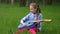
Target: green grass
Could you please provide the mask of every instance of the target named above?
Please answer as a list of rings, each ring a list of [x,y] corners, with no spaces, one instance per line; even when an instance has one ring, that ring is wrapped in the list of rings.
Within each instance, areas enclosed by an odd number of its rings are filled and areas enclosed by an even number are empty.
[[[29,13],[29,8],[27,7],[19,7],[19,5],[18,4],[14,6],[12,6],[9,4],[7,5],[3,3],[0,5],[0,34],[12,34],[11,30],[12,31],[15,33],[17,29],[18,31],[18,28],[17,27],[19,23],[21,18],[22,18],[27,14]],[[39,6],[41,6],[42,14],[43,14],[43,18],[47,18],[50,19],[48,18],[52,19],[52,22],[50,23],[45,23],[45,21],[42,25],[42,31],[37,33],[40,34],[60,34],[60,5],[58,4],[48,5],[45,7],[44,8],[42,4]],[[23,32],[26,34],[27,33],[28,34],[28,32]],[[23,34],[23,33],[22,32],[22,34]]]

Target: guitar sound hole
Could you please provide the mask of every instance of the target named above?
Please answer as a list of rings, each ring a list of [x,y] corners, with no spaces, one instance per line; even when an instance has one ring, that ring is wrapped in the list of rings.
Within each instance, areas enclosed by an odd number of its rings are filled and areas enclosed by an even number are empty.
[[[33,23],[36,24],[36,22]]]
[[[30,25],[30,22],[29,23]]]

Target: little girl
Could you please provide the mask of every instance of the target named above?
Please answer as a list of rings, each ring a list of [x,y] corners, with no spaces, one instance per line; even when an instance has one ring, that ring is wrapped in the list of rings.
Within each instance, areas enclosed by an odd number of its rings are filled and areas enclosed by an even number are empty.
[[[21,19],[20,25],[18,26],[19,30],[15,33],[18,34],[19,32],[23,32],[24,30],[27,30],[30,31],[31,34],[36,34],[36,31],[39,30],[41,31],[41,28],[42,28],[42,23],[39,21],[42,20],[42,14],[41,14],[41,11],[39,7],[36,3],[32,3],[30,4],[30,13],[22,19]],[[33,23],[32,25],[28,26],[28,24]],[[27,23],[29,23],[27,24]]]

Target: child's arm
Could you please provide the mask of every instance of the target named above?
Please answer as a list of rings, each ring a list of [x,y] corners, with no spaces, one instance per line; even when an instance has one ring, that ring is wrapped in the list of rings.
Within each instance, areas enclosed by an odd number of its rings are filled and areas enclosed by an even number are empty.
[[[42,22],[43,19],[42,14],[41,12],[38,17],[38,20],[36,20]]]
[[[24,25],[26,25],[26,23],[25,23],[28,19],[30,14],[28,14],[28,15],[21,19],[20,23]]]
[[[39,31],[40,30],[42,29],[42,22],[38,22],[41,24],[38,26]],[[42,13],[40,13],[38,19],[41,20],[43,19]]]

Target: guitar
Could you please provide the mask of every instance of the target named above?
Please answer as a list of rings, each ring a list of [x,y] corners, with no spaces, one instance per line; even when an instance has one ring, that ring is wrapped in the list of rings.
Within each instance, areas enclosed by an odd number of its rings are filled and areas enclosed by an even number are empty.
[[[37,23],[36,21],[30,22],[31,21],[27,21],[26,26],[28,28],[30,28],[34,27]],[[41,22],[51,22],[53,20],[49,19],[42,19],[44,20],[40,20],[39,24]],[[19,26],[22,30],[25,26],[24,27],[21,23],[20,25],[22,26]]]
[[[28,27],[34,27],[32,26],[37,25],[35,24],[38,22],[34,21],[32,22],[28,23],[30,22],[26,23]],[[53,20],[49,19],[42,19],[44,20],[40,20],[40,22],[38,24],[41,22],[51,22]]]

